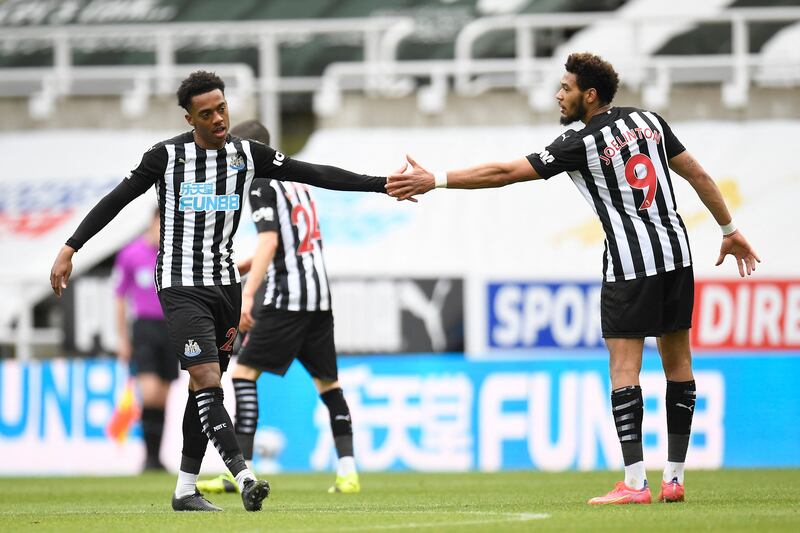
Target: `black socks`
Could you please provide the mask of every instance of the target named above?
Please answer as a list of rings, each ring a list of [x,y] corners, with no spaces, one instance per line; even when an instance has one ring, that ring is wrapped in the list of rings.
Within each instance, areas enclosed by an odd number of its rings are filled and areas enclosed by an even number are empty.
[[[236,418],[235,431],[243,456],[245,460],[252,460],[253,456],[253,448],[259,413],[256,382],[245,379],[234,378],[233,383],[236,399]]]
[[[690,437],[692,421],[696,402],[696,391],[695,380],[684,382],[667,381],[666,400],[668,439],[668,461],[680,463],[685,462]]]
[[[146,467],[155,467],[160,465],[159,455],[163,432],[165,416],[164,408],[143,407],[141,417],[141,424],[146,450]]]
[[[213,387],[195,391],[199,417],[204,431],[209,440],[213,443],[230,472],[235,476],[247,468],[235,434],[233,425],[223,403],[224,395],[221,387]]]
[[[320,397],[328,409],[329,413],[331,429],[333,435],[338,457],[344,457],[353,456],[353,441],[352,422],[349,409],[345,399],[341,388],[335,388],[320,395]]]
[[[642,435],[643,403],[641,387],[636,385],[613,390],[611,396],[612,410],[619,440],[621,444],[624,463],[627,466],[643,460]]]
[[[189,390],[183,421],[183,440],[182,457],[180,469],[181,471],[194,474],[199,474],[203,458],[207,447],[208,439],[202,428],[197,405],[195,392]]]

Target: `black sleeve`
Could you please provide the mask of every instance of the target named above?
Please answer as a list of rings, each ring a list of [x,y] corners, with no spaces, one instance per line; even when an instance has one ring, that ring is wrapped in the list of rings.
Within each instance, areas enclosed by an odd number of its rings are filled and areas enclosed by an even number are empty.
[[[668,159],[670,159],[684,152],[686,149],[675,135],[666,121],[659,115],[654,113],[662,128],[662,132],[665,151]]]
[[[382,177],[357,174],[334,166],[320,165],[294,160],[261,143],[251,141],[251,152],[253,156],[256,178],[275,179],[281,181],[293,181],[328,189],[344,191],[360,191],[385,193],[386,178]]]
[[[258,178],[254,180],[250,190],[249,198],[252,215],[252,219],[256,226],[258,233],[273,231],[277,232],[279,227],[277,216],[277,199],[276,192],[269,184],[268,180]]]
[[[528,155],[527,159],[539,176],[548,179],[557,174],[578,169],[585,162],[586,154],[584,144],[574,130],[568,130],[556,139],[542,151]]]
[[[95,205],[82,221],[74,233],[65,243],[77,251],[91,238],[106,226],[126,205],[145,192],[156,182],[159,177],[163,177],[167,159],[166,149],[162,146],[157,145],[145,153],[138,167],[127,177]]]

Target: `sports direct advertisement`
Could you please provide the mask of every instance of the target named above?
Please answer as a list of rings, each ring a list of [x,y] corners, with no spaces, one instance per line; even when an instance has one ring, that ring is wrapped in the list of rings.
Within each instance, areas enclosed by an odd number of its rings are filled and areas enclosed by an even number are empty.
[[[485,290],[487,315],[484,327],[487,350],[514,350],[534,356],[539,349],[602,348],[600,317],[600,282],[507,281],[486,283]],[[695,296],[691,335],[692,347],[697,350],[738,351],[742,350],[779,351],[800,349],[800,279],[765,279],[756,277],[745,280],[718,280],[698,279],[695,283]]]
[[[356,458],[361,470],[490,471],[513,469],[562,470],[619,469],[623,465],[610,408],[607,358],[601,350],[585,350],[578,357],[514,361],[472,361],[445,355],[366,357],[349,357],[340,359],[340,378],[352,413]],[[135,415],[124,425],[126,371],[111,360],[88,359],[39,363],[0,362],[0,471],[5,475],[53,474],[118,474],[138,472],[145,452]],[[800,375],[800,357],[746,353],[696,357],[697,402],[688,461],[690,468],[800,466],[800,399],[795,392],[795,376]],[[260,419],[255,445],[257,471],[329,471],[335,469],[335,455],[327,411],[303,368],[295,363],[283,380],[266,374],[259,382]],[[641,379],[645,403],[644,450],[647,467],[660,468],[666,458],[665,383],[657,355],[647,352]],[[180,430],[186,391],[185,380],[172,385],[161,460],[174,471],[180,458]],[[213,447],[208,447],[205,472],[223,471],[222,463]],[[224,377],[227,409],[236,412],[229,378]]]

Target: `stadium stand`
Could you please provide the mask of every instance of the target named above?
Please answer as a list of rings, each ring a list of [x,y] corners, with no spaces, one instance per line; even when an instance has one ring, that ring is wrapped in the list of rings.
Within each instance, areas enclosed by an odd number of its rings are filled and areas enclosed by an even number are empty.
[[[4,80],[0,94],[10,98],[27,98],[32,120],[12,120],[8,127],[40,127],[44,118],[52,118],[55,102],[83,95],[103,95],[120,97],[122,115],[128,118],[168,93],[175,79],[194,65],[227,65],[238,74],[234,85],[243,87],[239,98],[271,124],[278,124],[281,112],[307,111],[314,93],[314,108],[329,123],[341,109],[345,90],[348,98],[404,98],[419,88],[412,114],[429,116],[443,113],[449,95],[474,97],[487,91],[510,91],[508,100],[521,107],[516,114],[535,121],[549,107],[561,57],[571,50],[593,49],[618,64],[628,87],[649,107],[663,109],[675,84],[722,84],[724,108],[705,110],[704,114],[725,116],[725,108],[740,112],[748,101],[752,79],[779,87],[797,77],[797,21],[800,17],[796,1],[767,2],[712,0],[700,4],[687,0],[665,3],[654,0],[529,0],[460,0],[454,1],[398,0],[376,3],[360,0],[297,2],[237,2],[230,10],[215,2],[171,0],[139,2],[129,12],[110,2],[82,2],[82,8],[64,15],[45,2],[13,1],[0,5],[0,74]],[[770,50],[788,50],[781,65]],[[310,22],[297,22],[300,15]]]

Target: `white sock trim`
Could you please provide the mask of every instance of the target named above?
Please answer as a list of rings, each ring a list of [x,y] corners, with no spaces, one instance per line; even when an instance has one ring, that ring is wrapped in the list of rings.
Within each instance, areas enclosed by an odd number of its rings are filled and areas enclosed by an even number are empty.
[[[338,459],[337,470],[337,475],[342,477],[350,474],[356,472],[356,468],[354,458],[353,456],[346,456]]]
[[[239,488],[240,493],[242,492],[245,480],[248,479],[256,480],[255,476],[250,470],[246,468],[240,472],[235,477],[235,479]]]
[[[198,474],[187,473],[183,471],[179,471],[175,490],[174,494],[176,498],[179,498],[195,494],[196,489],[196,483],[198,478]]]
[[[646,473],[645,466],[643,461],[640,461],[625,467],[625,485],[632,489],[639,490],[643,489],[646,483]]]
[[[678,478],[678,483],[682,485],[684,484],[684,469],[685,463],[673,462],[667,461],[663,474],[663,481],[667,482],[671,482],[674,478]]]

